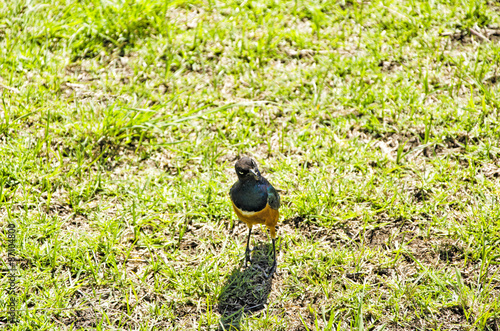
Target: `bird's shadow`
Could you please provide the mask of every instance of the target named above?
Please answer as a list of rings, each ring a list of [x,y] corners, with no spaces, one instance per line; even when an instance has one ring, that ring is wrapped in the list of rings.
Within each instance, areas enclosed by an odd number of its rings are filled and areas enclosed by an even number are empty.
[[[240,321],[244,313],[247,314],[252,314],[265,308],[272,286],[272,281],[273,277],[266,278],[264,273],[270,269],[273,263],[272,252],[272,244],[261,244],[254,247],[251,254],[252,262],[245,268],[243,262],[233,270],[222,289],[218,299],[218,311],[221,315],[219,326],[219,330],[240,330]]]

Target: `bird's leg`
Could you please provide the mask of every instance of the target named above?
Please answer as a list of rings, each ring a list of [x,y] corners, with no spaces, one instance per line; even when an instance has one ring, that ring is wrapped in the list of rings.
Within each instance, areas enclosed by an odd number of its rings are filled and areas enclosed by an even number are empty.
[[[272,239],[273,247],[273,257],[274,259],[273,264],[266,275],[265,276],[266,278],[270,278],[275,273],[277,265],[276,255],[275,242],[275,238]]]
[[[245,266],[247,266],[248,262],[252,262],[250,255],[251,250],[250,250],[249,246],[250,242],[251,231],[252,229],[253,228],[249,227],[249,231],[247,239],[247,243],[245,253]]]

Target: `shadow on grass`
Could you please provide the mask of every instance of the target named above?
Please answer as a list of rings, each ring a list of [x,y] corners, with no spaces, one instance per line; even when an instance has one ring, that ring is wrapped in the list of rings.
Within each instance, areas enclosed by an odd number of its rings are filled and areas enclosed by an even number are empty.
[[[257,246],[253,249],[251,258],[253,262],[249,264],[247,268],[242,269],[243,262],[233,270],[222,290],[218,300],[218,310],[221,315],[219,326],[219,330],[240,330],[240,321],[244,313],[251,314],[264,309],[270,292],[272,287],[272,281],[273,277],[266,279],[263,271],[267,272],[272,265],[273,261],[272,256],[272,244],[262,244]]]

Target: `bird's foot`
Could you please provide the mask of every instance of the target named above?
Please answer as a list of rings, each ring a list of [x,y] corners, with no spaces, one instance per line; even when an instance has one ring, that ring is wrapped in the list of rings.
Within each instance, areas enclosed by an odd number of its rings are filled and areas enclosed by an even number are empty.
[[[271,278],[274,274],[276,271],[277,266],[276,259],[273,264],[269,270],[267,271],[269,272],[264,272],[264,277],[267,279]]]

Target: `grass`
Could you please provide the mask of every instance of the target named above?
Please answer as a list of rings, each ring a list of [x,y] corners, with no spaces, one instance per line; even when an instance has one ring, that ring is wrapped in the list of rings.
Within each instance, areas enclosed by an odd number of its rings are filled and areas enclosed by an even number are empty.
[[[0,1],[0,210],[2,270],[1,287],[7,289],[7,224],[16,224],[18,323],[9,325],[12,330],[154,329],[329,330],[500,330],[500,207],[498,203],[500,176],[500,72],[500,19],[498,5],[492,1],[167,1],[59,1]],[[265,175],[282,193],[277,275],[268,282],[254,269],[241,267],[247,231],[231,210],[227,192],[236,178],[232,165],[242,154],[255,157]],[[254,238],[258,263],[269,264],[269,237],[259,229]],[[0,297],[0,324],[6,326],[9,295],[3,290]]]

